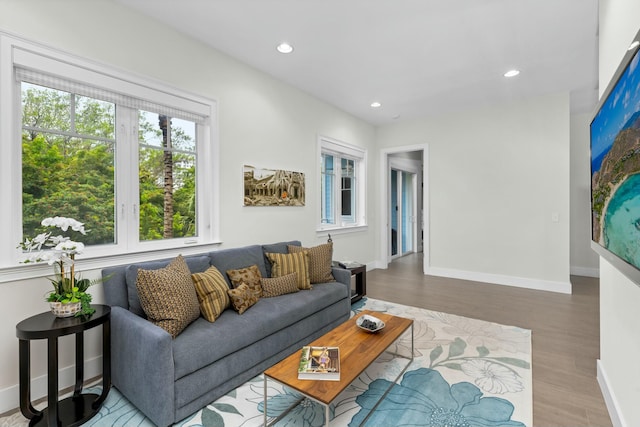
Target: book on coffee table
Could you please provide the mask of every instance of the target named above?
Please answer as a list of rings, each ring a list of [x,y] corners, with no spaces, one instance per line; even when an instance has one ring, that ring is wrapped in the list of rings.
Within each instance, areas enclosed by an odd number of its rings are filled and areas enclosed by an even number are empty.
[[[298,379],[305,380],[321,380],[340,381],[340,362],[339,347],[333,347],[303,346],[298,369]]]

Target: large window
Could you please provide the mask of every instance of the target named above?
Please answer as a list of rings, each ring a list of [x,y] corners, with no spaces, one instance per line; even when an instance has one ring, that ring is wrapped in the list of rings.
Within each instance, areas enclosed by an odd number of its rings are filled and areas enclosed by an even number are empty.
[[[320,219],[319,230],[359,227],[366,225],[365,194],[366,152],[357,147],[325,137],[319,137],[320,154]]]
[[[0,131],[3,149],[10,161],[4,159],[0,173],[6,184],[3,193],[6,198],[18,202],[0,214],[1,219],[14,225],[0,253],[5,254],[0,266],[14,265],[19,258],[15,248],[23,236],[34,236],[42,231],[41,220],[51,216],[73,217],[92,231],[81,238],[87,247],[86,253],[98,256],[174,248],[186,245],[215,243],[218,236],[216,205],[217,152],[212,135],[216,103],[154,82],[144,80],[63,54],[0,36],[3,50],[0,65],[12,78],[0,80],[3,94],[13,93],[13,101],[0,104],[0,123],[12,123]]]

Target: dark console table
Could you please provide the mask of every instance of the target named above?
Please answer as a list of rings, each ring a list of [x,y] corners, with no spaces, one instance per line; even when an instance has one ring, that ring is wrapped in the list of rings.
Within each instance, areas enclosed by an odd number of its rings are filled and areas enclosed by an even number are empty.
[[[97,311],[87,319],[73,317],[67,318],[58,318],[49,312],[42,313],[21,321],[16,327],[16,334],[19,341],[19,380],[20,408],[23,415],[30,420],[30,426],[79,426],[96,414],[109,393],[111,385],[110,350],[110,307],[105,305],[91,305]],[[84,378],[84,331],[99,325],[103,325],[103,366],[102,393],[98,395],[94,393],[82,393]],[[30,351],[30,340],[47,339],[48,367],[48,407],[42,411],[36,410],[31,404]],[[58,337],[75,334],[75,361],[76,375],[73,395],[58,402]]]

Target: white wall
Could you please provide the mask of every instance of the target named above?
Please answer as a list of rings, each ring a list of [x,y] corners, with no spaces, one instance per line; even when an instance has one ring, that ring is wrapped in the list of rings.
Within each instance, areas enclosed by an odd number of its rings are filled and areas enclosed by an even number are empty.
[[[569,95],[560,94],[515,103],[392,125],[377,129],[379,148],[420,144],[429,144],[429,163],[424,166],[429,198],[430,274],[566,292],[570,292],[569,273],[569,136],[570,130]],[[552,216],[557,214],[558,222],[552,221]]]
[[[640,354],[640,287],[632,282],[603,258],[600,258],[600,320],[601,353],[598,365],[598,378],[615,426],[640,426],[640,364],[637,359]],[[636,0],[600,0],[599,69],[599,84],[601,93],[605,89],[626,52],[627,48],[640,27],[640,3]]]
[[[590,143],[589,126],[592,113],[572,115],[570,120],[571,126],[570,142],[571,146],[570,167],[570,257],[571,274],[594,277],[599,277],[599,257],[591,248],[591,228],[590,205],[591,186],[590,169]]]
[[[377,188],[377,173],[370,166],[378,164],[375,149],[375,129],[370,125],[291,87],[121,6],[112,1],[27,0],[1,2],[0,30],[111,66],[165,82],[173,86],[218,100],[221,167],[221,236],[224,247],[298,239],[307,245],[323,242],[327,236],[317,236],[315,230],[318,188],[316,146],[318,133],[368,149],[369,165],[368,177],[371,188]],[[30,280],[0,283],[0,291],[11,304],[0,311],[0,413],[18,406],[18,342],[15,336],[15,325],[22,319],[46,310],[43,297],[48,288],[47,279],[35,278]],[[243,208],[243,168],[245,164],[298,171],[306,173],[306,206],[297,208]],[[333,235],[336,258],[353,259],[369,263],[376,259],[374,232]],[[36,342],[33,347],[32,378],[37,379],[32,393],[34,398],[44,395],[46,365],[44,343]],[[99,372],[99,333],[91,331],[85,354],[89,374]],[[377,201],[372,192],[368,200],[370,230],[377,230],[375,215]],[[72,372],[66,368],[72,364],[72,350],[63,349],[60,365],[65,375]],[[99,286],[92,291],[96,303],[104,300]],[[60,385],[72,384],[70,378]],[[1,145],[14,143],[0,140]]]

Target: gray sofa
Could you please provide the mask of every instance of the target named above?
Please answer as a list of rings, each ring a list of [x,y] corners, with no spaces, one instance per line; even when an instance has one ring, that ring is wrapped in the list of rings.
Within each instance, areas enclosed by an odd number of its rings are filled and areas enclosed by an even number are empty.
[[[263,298],[241,315],[231,309],[226,309],[214,323],[210,323],[201,316],[174,339],[166,331],[146,320],[138,298],[135,282],[138,269],[157,269],[167,265],[171,259],[107,268],[102,271],[103,278],[108,278],[104,285],[106,301],[111,307],[111,349],[112,383],[121,393],[157,425],[166,426],[181,420],[222,396],[341,323],[350,318],[350,271],[341,269],[332,270],[336,282],[314,284],[312,289],[270,298]],[[205,271],[211,264],[224,274],[228,269],[237,269],[257,264],[263,277],[270,277],[270,262],[264,257],[266,252],[287,253],[287,245],[300,245],[300,241],[294,241],[221,250],[185,258],[192,273]]]

